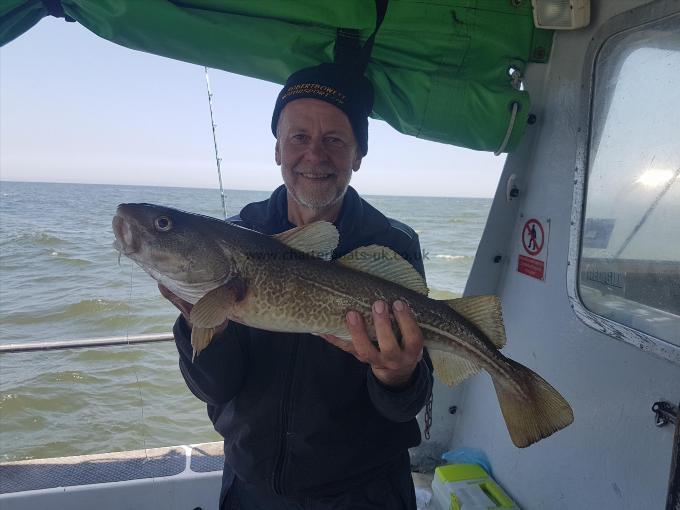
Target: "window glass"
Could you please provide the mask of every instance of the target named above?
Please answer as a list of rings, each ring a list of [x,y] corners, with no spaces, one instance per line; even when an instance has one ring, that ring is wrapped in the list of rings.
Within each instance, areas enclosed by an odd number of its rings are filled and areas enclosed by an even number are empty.
[[[680,346],[680,16],[674,16],[615,35],[605,43],[596,61],[586,203],[579,270],[579,292],[585,306],[597,314]]]

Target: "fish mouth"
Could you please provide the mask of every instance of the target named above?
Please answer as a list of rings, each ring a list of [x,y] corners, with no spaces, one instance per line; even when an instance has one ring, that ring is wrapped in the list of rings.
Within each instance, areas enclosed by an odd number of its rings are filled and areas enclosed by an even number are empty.
[[[134,253],[139,250],[140,246],[137,236],[135,236],[128,221],[118,213],[113,217],[112,224],[113,233],[116,239],[113,244],[113,247],[121,253],[126,256]]]

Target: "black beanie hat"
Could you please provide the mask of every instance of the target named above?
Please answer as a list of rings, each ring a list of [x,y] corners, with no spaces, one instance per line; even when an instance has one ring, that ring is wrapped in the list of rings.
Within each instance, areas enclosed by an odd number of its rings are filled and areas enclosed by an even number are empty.
[[[324,63],[317,66],[302,69],[291,74],[278,96],[273,113],[271,126],[272,132],[275,137],[279,118],[282,110],[291,101],[304,98],[312,98],[327,102],[338,108],[345,113],[349,120],[363,156],[367,155],[368,145],[368,118],[373,108],[373,87],[371,83],[365,76],[357,74],[356,70],[333,63]]]

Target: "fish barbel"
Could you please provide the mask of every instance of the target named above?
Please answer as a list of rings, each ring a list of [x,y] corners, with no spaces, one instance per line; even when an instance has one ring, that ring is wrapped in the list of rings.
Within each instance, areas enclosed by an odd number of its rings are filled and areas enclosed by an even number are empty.
[[[218,219],[151,204],[120,204],[113,219],[114,247],[139,265],[156,280],[181,298],[191,303],[192,345],[197,354],[209,344],[215,328],[229,319],[249,326],[269,331],[328,334],[352,341],[344,319],[348,311],[355,310],[363,315],[369,336],[376,339],[370,308],[377,299],[392,304],[397,299],[407,302],[422,333],[437,376],[444,384],[454,385],[483,369],[491,376],[510,436],[516,446],[525,447],[569,425],[574,419],[568,402],[538,374],[499,353],[506,341],[499,299],[495,296],[476,296],[444,301],[429,299],[424,279],[408,262],[386,247],[376,246],[361,247],[334,261],[329,261],[339,239],[338,230],[329,222],[315,222],[271,237]]]

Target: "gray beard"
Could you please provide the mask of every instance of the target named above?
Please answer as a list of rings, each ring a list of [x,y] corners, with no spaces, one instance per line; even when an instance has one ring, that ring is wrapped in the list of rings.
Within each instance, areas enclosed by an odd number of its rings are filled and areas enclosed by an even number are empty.
[[[301,197],[296,194],[291,188],[287,187],[288,193],[298,205],[315,211],[319,211],[335,205],[344,198],[348,185],[347,185],[338,196],[333,196],[330,200],[325,197],[319,197],[318,199]]]
[[[292,188],[286,181],[285,173],[282,168],[282,176],[289,196],[291,196],[296,203],[301,206],[307,208],[316,212],[321,211],[334,205],[343,200],[351,179],[352,175],[350,172],[350,177],[340,193],[329,198],[328,196],[320,197],[306,197],[298,196]]]

